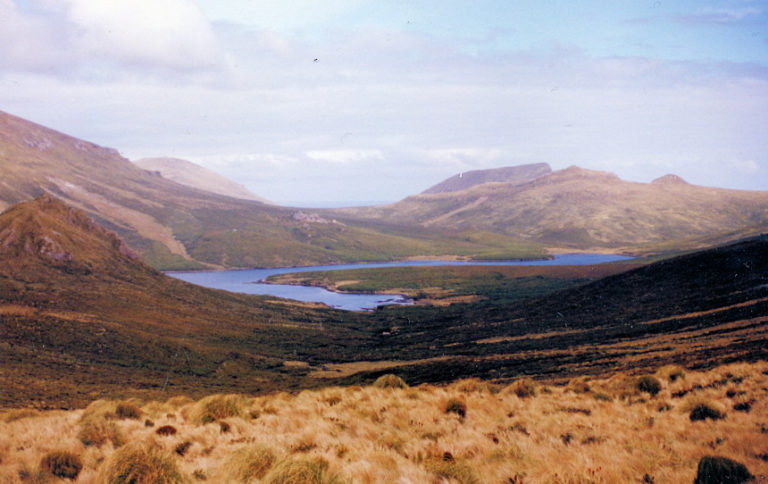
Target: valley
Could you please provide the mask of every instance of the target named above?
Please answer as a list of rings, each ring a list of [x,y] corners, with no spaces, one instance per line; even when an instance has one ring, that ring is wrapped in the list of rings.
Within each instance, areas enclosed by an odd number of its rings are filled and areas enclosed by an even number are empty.
[[[766,472],[764,455],[735,441],[764,445],[765,361],[768,356],[768,193],[697,187],[669,175],[648,184],[626,182],[611,174],[575,168],[553,171],[544,164],[463,173],[398,203],[377,207],[311,210],[276,206],[241,191],[238,198],[211,191],[215,185],[234,194],[235,186],[211,176],[211,184],[194,186],[195,176],[174,183],[168,171],[141,169],[115,152],[0,112],[0,407],[0,478],[10,482],[56,482],[50,452],[65,447],[80,462],[78,483],[123,482],[110,475],[122,459],[147,458],[174,475],[167,481],[278,482],[286,468],[314,469],[316,482],[387,482],[402,478],[433,482],[666,482],[693,478],[697,462],[711,450],[748,464],[753,473]],[[381,306],[369,312],[337,310],[321,304],[202,287],[168,276],[158,269],[210,270],[407,260],[414,264],[429,258],[451,261],[486,261],[488,265],[360,268],[338,271],[282,270],[267,281],[373,294],[402,293],[416,300],[413,306]],[[641,255],[630,260],[586,265],[533,265],[566,250],[588,259],[589,253]],[[695,422],[690,413],[705,402],[727,417],[710,424]],[[251,451],[267,456],[259,477],[238,477],[236,469],[254,466]],[[666,444],[663,455],[633,441],[638,433]],[[568,454],[577,464],[552,468],[547,461]],[[43,442],[43,427],[58,429],[56,440]],[[532,265],[501,265],[491,261],[523,259]],[[176,159],[170,168],[199,172]],[[302,424],[308,420],[318,426],[313,434]],[[213,277],[221,272],[198,272],[194,276]]]

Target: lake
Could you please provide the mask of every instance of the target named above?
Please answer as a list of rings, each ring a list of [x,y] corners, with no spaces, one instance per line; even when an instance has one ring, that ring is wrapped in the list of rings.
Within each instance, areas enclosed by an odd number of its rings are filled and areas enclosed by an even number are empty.
[[[345,294],[337,293],[318,287],[269,284],[261,282],[271,275],[289,273],[334,270],[416,266],[445,266],[468,265],[481,266],[532,265],[585,265],[628,260],[632,257],[607,254],[557,254],[553,259],[526,261],[410,261],[295,267],[250,269],[203,272],[167,272],[168,275],[200,286],[240,293],[274,296],[306,302],[319,302],[338,309],[358,311],[372,310],[379,306],[389,304],[412,304],[412,299],[403,296],[370,294]]]

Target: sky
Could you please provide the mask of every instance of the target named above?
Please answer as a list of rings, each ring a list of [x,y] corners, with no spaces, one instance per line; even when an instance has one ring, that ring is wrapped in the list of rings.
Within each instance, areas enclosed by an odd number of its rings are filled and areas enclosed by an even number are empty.
[[[672,172],[697,185],[768,191],[768,0],[630,0],[619,2],[568,0],[377,0],[225,0],[0,0],[0,110],[120,151],[128,159],[166,155],[190,160],[238,181],[257,194],[279,203],[304,206],[331,206],[391,202],[422,191],[452,175],[471,170],[544,162],[556,170],[573,165],[612,172],[627,180],[645,182]]]

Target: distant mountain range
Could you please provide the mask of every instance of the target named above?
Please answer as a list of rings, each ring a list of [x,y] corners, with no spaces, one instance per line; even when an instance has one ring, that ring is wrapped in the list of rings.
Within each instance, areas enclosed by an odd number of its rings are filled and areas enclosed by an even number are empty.
[[[301,210],[262,203],[241,186],[183,160],[168,159],[140,160],[142,168],[119,155],[118,151],[74,138],[0,111],[0,209],[48,193],[84,211],[98,223],[117,233],[153,267],[168,269],[191,269],[227,267],[282,266],[448,256],[482,259],[541,258],[549,250],[618,251],[632,253],[662,253],[702,248],[768,231],[768,191],[729,190],[690,185],[675,175],[664,176],[651,183],[626,182],[613,174],[574,167],[552,172],[547,163],[467,172],[456,175],[422,193],[389,205],[330,210]]]
[[[534,244],[518,242],[510,236],[467,233],[445,233],[428,229],[399,230],[380,223],[339,222],[330,217],[223,195],[170,181],[160,173],[139,168],[114,150],[72,137],[0,111],[0,209],[48,193],[85,212],[101,225],[116,232],[152,266],[167,269],[191,269],[227,267],[285,266],[376,260],[402,259],[413,256],[463,255],[501,258],[540,257],[545,253]],[[191,173],[189,165],[184,163],[187,176]]]
[[[676,175],[666,175],[650,183],[627,182],[610,173],[573,167],[549,173],[547,165],[537,164],[511,168],[472,172],[450,178],[425,192],[385,206],[344,209],[337,213],[352,220],[385,221],[397,224],[458,230],[482,230],[516,236],[554,248],[593,250],[655,251],[666,248],[687,249],[706,246],[709,239],[722,242],[726,233],[732,233],[734,239],[768,231],[768,192],[720,189],[690,185]]]
[[[165,178],[178,183],[200,189],[209,192],[236,198],[255,201],[270,204],[271,202],[253,193],[242,185],[213,171],[186,160],[168,157],[154,157],[136,160],[132,162],[143,169],[158,173]]]

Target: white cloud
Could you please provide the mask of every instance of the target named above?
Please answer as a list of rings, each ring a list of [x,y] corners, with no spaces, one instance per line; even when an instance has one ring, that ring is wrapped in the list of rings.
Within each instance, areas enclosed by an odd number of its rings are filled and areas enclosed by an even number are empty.
[[[127,72],[139,69],[190,70],[222,66],[227,57],[219,46],[210,24],[193,0],[135,0],[128,2],[121,0],[48,0],[28,4],[22,9],[15,0],[0,0],[0,67],[15,70],[38,71],[78,76],[115,77],[115,69],[120,68]]]
[[[312,150],[305,153],[308,158],[318,161],[322,161],[337,164],[351,164],[363,161],[380,160],[384,159],[382,152],[378,150]]]
[[[739,173],[750,175],[757,174],[760,170],[758,163],[753,160],[736,160],[731,163]]]
[[[67,7],[67,17],[76,28],[75,43],[83,53],[102,56],[124,62],[149,63],[178,68],[209,66],[218,62],[220,55],[213,32],[207,20],[194,2],[190,0],[134,0],[127,2],[120,0],[65,0]]]

